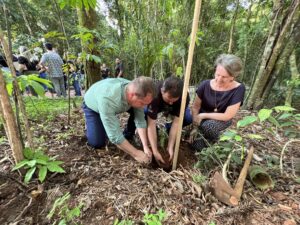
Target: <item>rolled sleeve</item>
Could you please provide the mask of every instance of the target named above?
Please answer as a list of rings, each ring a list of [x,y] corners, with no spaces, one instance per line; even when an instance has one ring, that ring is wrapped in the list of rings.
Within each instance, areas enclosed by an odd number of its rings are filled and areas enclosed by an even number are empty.
[[[142,109],[134,109],[134,121],[137,128],[147,128],[147,124],[145,118],[144,110]]]

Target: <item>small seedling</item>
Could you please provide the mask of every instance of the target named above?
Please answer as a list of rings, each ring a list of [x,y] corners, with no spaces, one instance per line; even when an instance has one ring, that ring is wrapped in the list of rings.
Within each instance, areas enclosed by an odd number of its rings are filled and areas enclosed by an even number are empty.
[[[24,180],[25,183],[29,183],[29,182],[32,178],[33,175],[37,169],[39,170],[38,177],[39,181],[42,182],[44,181],[47,175],[48,171],[52,172],[61,173],[65,173],[64,169],[60,166],[60,165],[64,162],[55,160],[55,157],[50,157],[44,154],[42,150],[38,150],[34,151],[33,150],[29,148],[25,148],[24,151],[24,155],[25,159],[18,163],[13,169],[13,171],[18,169],[23,168],[27,170]]]
[[[56,218],[58,219],[54,220],[53,225],[56,225],[58,221],[58,225],[77,224],[75,221],[75,218],[80,216],[81,212],[81,208],[83,207],[83,203],[81,203],[77,206],[73,208],[69,208],[69,200],[71,196],[69,193],[66,193],[65,195],[55,200],[55,201],[51,210],[47,216],[48,219],[52,219],[55,214],[58,217]]]

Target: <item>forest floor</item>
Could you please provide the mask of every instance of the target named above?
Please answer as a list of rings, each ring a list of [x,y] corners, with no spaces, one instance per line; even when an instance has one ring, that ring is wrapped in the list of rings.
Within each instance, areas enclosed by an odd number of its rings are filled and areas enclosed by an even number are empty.
[[[0,224],[6,225],[13,224],[49,224],[54,221],[46,218],[52,207],[55,200],[68,192],[71,194],[70,207],[83,203],[82,213],[77,221],[81,224],[91,225],[95,224],[114,224],[115,219],[134,221],[134,224],[141,224],[145,214],[157,213],[160,208],[167,214],[163,224],[245,224],[249,225],[253,224],[282,224],[287,225],[300,224],[300,184],[296,182],[292,175],[295,171],[285,165],[283,176],[280,172],[278,160],[282,148],[288,139],[283,137],[256,142],[255,153],[263,158],[263,162],[256,162],[253,158],[252,163],[267,166],[267,156],[277,159],[273,166],[266,167],[275,182],[274,188],[263,191],[256,189],[247,177],[239,206],[235,207],[227,206],[217,200],[206,188],[209,179],[215,171],[220,171],[222,167],[216,166],[208,171],[202,170],[194,166],[198,160],[196,154],[189,149],[187,142],[182,142],[180,149],[178,169],[170,172],[165,171],[155,165],[143,166],[136,162],[130,157],[110,144],[106,149],[92,150],[86,145],[86,140],[84,136],[84,121],[81,109],[77,108],[72,110],[70,125],[67,125],[67,113],[58,114],[51,120],[35,120],[31,121],[34,131],[34,135],[39,146],[46,150],[47,154],[54,156],[59,160],[65,161],[62,165],[66,172],[62,174],[48,174],[45,181],[42,185],[35,176],[27,186],[23,182],[23,177],[17,172],[11,172],[13,165],[10,148],[7,141],[1,141],[0,150]],[[230,182],[234,185],[242,165],[238,166],[230,166],[228,177]],[[285,160],[293,156],[300,158],[299,145],[294,144],[287,149]],[[195,178],[204,176],[208,178],[199,183]],[[244,111],[239,114],[239,117],[249,114],[249,112]],[[0,137],[5,133],[2,129]]]

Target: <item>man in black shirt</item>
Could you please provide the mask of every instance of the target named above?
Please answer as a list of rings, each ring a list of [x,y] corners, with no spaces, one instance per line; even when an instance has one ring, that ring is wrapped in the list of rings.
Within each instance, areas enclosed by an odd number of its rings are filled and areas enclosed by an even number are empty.
[[[118,58],[116,58],[116,62],[115,73],[115,77],[117,78],[124,77],[124,69],[122,61]]]
[[[178,129],[179,118],[181,103],[181,98],[183,87],[183,82],[179,77],[172,76],[163,81],[161,81],[156,84],[157,90],[157,95],[148,106],[144,109],[148,125],[147,131],[148,133],[148,137],[152,150],[154,156],[159,162],[166,163],[162,157],[158,150],[157,141],[158,143],[157,136],[156,122],[158,113],[163,112],[174,116],[174,117],[169,133],[168,145],[167,149],[170,156],[169,161],[171,161],[173,157],[176,138],[176,134]],[[131,113],[128,123],[127,127],[124,133],[125,138],[131,139],[134,134],[135,129],[134,125],[133,114]],[[186,108],[185,113],[183,127],[192,123],[192,119],[190,111],[188,107],[189,101],[189,96],[187,96]]]

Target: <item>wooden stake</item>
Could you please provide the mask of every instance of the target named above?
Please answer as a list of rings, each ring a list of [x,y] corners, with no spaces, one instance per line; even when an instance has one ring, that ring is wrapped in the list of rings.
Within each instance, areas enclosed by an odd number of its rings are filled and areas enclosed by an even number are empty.
[[[173,161],[172,169],[175,170],[177,166],[177,162],[181,137],[182,127],[185,110],[187,94],[189,84],[191,69],[192,63],[195,44],[196,35],[198,28],[198,23],[200,15],[201,8],[201,4],[202,0],[196,0],[195,5],[193,23],[192,27],[191,38],[189,48],[188,57],[185,75],[183,91],[182,95],[182,99],[180,113],[178,130],[176,140],[174,156]]]

